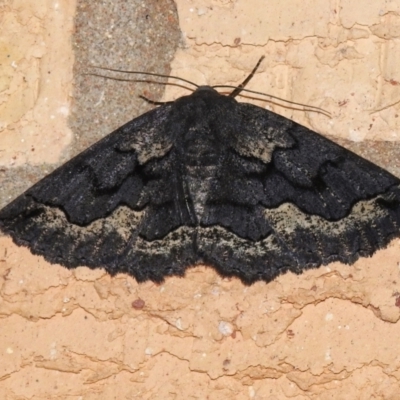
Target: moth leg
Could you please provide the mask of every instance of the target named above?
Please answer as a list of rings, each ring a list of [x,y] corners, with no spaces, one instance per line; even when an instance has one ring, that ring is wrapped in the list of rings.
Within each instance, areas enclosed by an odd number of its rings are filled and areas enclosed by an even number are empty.
[[[170,104],[174,102],[172,101],[165,101],[167,102],[159,101],[155,101],[148,98],[142,95],[139,95],[139,99],[140,98],[144,100],[153,105],[161,105]]]
[[[247,78],[235,89],[229,94],[229,97],[235,97],[240,94],[241,91],[252,78],[257,70],[259,66],[265,57],[266,56],[262,56],[259,60],[254,68]]]

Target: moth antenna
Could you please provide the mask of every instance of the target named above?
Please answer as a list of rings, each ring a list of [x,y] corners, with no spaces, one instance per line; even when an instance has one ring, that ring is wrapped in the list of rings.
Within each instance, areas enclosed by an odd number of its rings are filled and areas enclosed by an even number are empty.
[[[303,107],[302,109],[306,108],[310,111],[321,113],[331,118],[332,116],[330,113],[322,108],[292,101],[288,100],[272,95],[244,88],[240,88],[240,91],[242,91],[267,97],[273,99],[278,100],[282,102],[294,105]],[[237,88],[236,86],[230,85],[216,85],[212,87],[215,88]]]
[[[122,70],[105,67],[96,66],[92,66],[92,67],[108,71],[125,73],[134,74],[139,74],[158,77],[174,79],[183,82],[190,84],[196,87],[197,88],[200,86],[190,81],[180,77],[175,76],[156,73],[138,71]],[[116,79],[119,80],[131,81],[132,80],[122,79]],[[90,75],[94,75],[96,74],[92,74]]]
[[[253,69],[252,71],[244,81],[229,94],[229,97],[236,97],[243,89],[246,85],[252,78],[259,67],[265,56],[261,56],[256,65]]]
[[[315,106],[311,106],[287,100],[271,95],[265,93],[259,92],[244,88],[245,85],[251,80],[265,56],[262,56],[259,60],[254,68],[247,78],[238,86],[226,85],[216,85],[211,87],[216,88],[226,88],[235,89],[228,95],[231,97],[235,97],[243,91],[246,92],[260,95],[281,101],[290,104],[298,106],[305,107],[311,111],[321,113],[331,118],[331,114],[327,111],[321,108]],[[199,85],[180,77],[148,72],[136,71],[122,70],[97,66],[92,66],[92,67],[107,71],[145,75],[166,78],[170,78],[190,84],[198,88]],[[124,78],[112,77],[107,76],[95,73],[84,73],[84,75],[89,75],[125,82],[140,82],[153,83],[178,86],[192,91],[193,89],[171,82],[160,82],[148,80],[136,80]],[[166,103],[164,102],[156,102],[143,96],[139,96],[143,99],[154,105],[161,105]]]

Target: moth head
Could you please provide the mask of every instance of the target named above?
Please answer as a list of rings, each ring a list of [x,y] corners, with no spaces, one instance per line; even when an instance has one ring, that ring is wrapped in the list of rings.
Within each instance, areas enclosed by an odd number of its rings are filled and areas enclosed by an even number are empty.
[[[196,90],[196,92],[204,92],[208,91],[209,92],[213,92],[219,94],[213,87],[206,85],[201,85],[203,86],[199,86]]]

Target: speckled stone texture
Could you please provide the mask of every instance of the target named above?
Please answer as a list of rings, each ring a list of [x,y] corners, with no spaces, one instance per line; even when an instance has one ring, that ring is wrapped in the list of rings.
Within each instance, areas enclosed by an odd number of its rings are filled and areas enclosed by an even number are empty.
[[[175,3],[171,0],[165,1],[117,1],[113,0],[93,1],[78,0],[75,9],[70,2],[48,3],[44,1],[25,5],[27,9],[15,7],[4,8],[2,21],[10,23],[10,29],[16,28],[9,20],[13,18],[22,21],[17,26],[27,38],[21,43],[10,33],[4,33],[4,39],[15,41],[15,47],[20,46],[19,52],[13,49],[21,58],[26,57],[28,64],[21,72],[20,59],[14,60],[15,71],[11,68],[8,100],[10,107],[3,107],[2,119],[6,129],[2,134],[0,141],[7,150],[0,154],[0,184],[5,190],[0,193],[0,208],[8,203],[10,198],[20,193],[56,167],[123,124],[154,107],[138,96],[144,95],[153,100],[159,100],[166,86],[158,84],[124,82],[87,75],[90,71],[113,77],[118,75],[93,69],[92,65],[127,70],[152,71],[169,75],[170,63],[181,39]],[[21,109],[22,120],[43,116],[44,121],[40,129],[37,122],[23,121],[19,127],[17,116],[15,122],[10,120],[10,109],[16,106]],[[35,22],[40,11],[43,15],[44,32],[28,29],[22,25],[23,18]],[[22,86],[19,90],[24,92],[21,96],[13,86],[19,84],[18,73],[26,75],[39,90]],[[50,125],[46,124],[46,119],[58,123],[62,120],[64,127],[56,126],[57,132],[63,138],[57,143]],[[53,92],[54,103],[46,116],[43,111],[49,102],[49,96],[42,89]],[[10,143],[19,139],[21,149],[13,153]],[[32,98],[31,104],[23,106],[27,101],[21,104],[20,96]],[[25,48],[30,39],[38,49]],[[9,54],[4,55],[5,59],[15,56],[8,48],[4,48]],[[45,45],[50,44],[54,52],[46,52]],[[124,78],[133,79],[144,78],[125,74]],[[60,38],[64,43],[57,47],[54,43]],[[15,131],[20,132],[21,128],[25,131],[16,139]],[[66,41],[64,26],[69,29]],[[23,161],[30,162],[28,169]],[[64,126],[67,118],[69,129]],[[11,67],[4,65],[5,72]],[[162,78],[155,81],[163,82]]]
[[[184,279],[172,278],[157,286],[151,282],[139,284],[124,274],[111,278],[101,270],[92,271],[83,267],[73,271],[49,264],[3,236],[0,240],[0,397],[9,400],[32,399],[213,399],[301,400],[356,399],[398,400],[400,373],[400,242],[396,240],[372,258],[359,260],[351,267],[337,263],[296,276],[288,273],[272,282],[245,286],[237,279],[222,279],[206,266],[190,270]],[[400,82],[398,34],[400,3],[380,0],[304,1],[281,2],[245,1],[180,0],[176,3],[184,42],[174,55],[171,73],[204,84],[236,84],[242,81],[263,53],[267,59],[248,87],[328,110],[333,118],[248,99],[292,118],[362,154],[399,176],[399,110]],[[124,89],[132,99],[139,93],[156,97],[146,84],[133,88],[122,82],[117,97],[106,94],[108,82],[83,76],[82,82],[94,82],[92,133],[77,138],[68,126],[68,113],[77,101],[77,87],[73,85],[73,48],[77,42],[72,23],[77,10],[73,2],[40,0],[24,1],[10,0],[1,5],[0,65],[0,172],[3,204],[60,162],[108,131],[101,131],[115,111],[95,111],[104,90],[104,102],[119,101]],[[111,63],[112,67],[135,68],[127,50],[113,60],[90,55],[82,62]],[[164,101],[188,92],[167,86]],[[120,27],[116,19],[114,25],[109,23],[103,32],[113,35]],[[134,116],[132,109],[121,123]],[[90,121],[83,113],[79,120]],[[154,65],[143,63],[147,71]]]

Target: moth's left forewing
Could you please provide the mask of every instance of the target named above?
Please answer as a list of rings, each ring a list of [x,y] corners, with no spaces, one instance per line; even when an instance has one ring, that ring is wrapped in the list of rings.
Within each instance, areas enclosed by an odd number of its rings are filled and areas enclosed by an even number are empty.
[[[284,239],[286,247],[299,259],[299,271],[301,266],[326,264],[336,260],[346,263],[352,263],[361,256],[370,256],[377,250],[387,245],[392,238],[400,235],[400,201],[399,180],[388,172],[312,131],[295,123],[289,132],[297,144],[293,148],[277,149],[273,155],[270,172],[265,178],[265,187],[273,189],[265,199],[265,215],[274,230],[276,236]]]
[[[219,181],[210,195],[213,201],[208,204],[206,224],[210,225],[204,232],[204,246],[207,250],[211,263],[215,263],[221,270],[229,270],[229,264],[235,265],[234,273],[246,282],[262,279],[268,281],[288,270],[298,273],[304,270],[338,260],[347,263],[352,263],[361,256],[370,256],[378,249],[387,245],[391,239],[400,235],[400,181],[388,172],[301,125],[256,106],[238,104],[246,122],[234,136],[231,155],[225,158],[224,178]],[[212,245],[212,238],[220,244]]]

